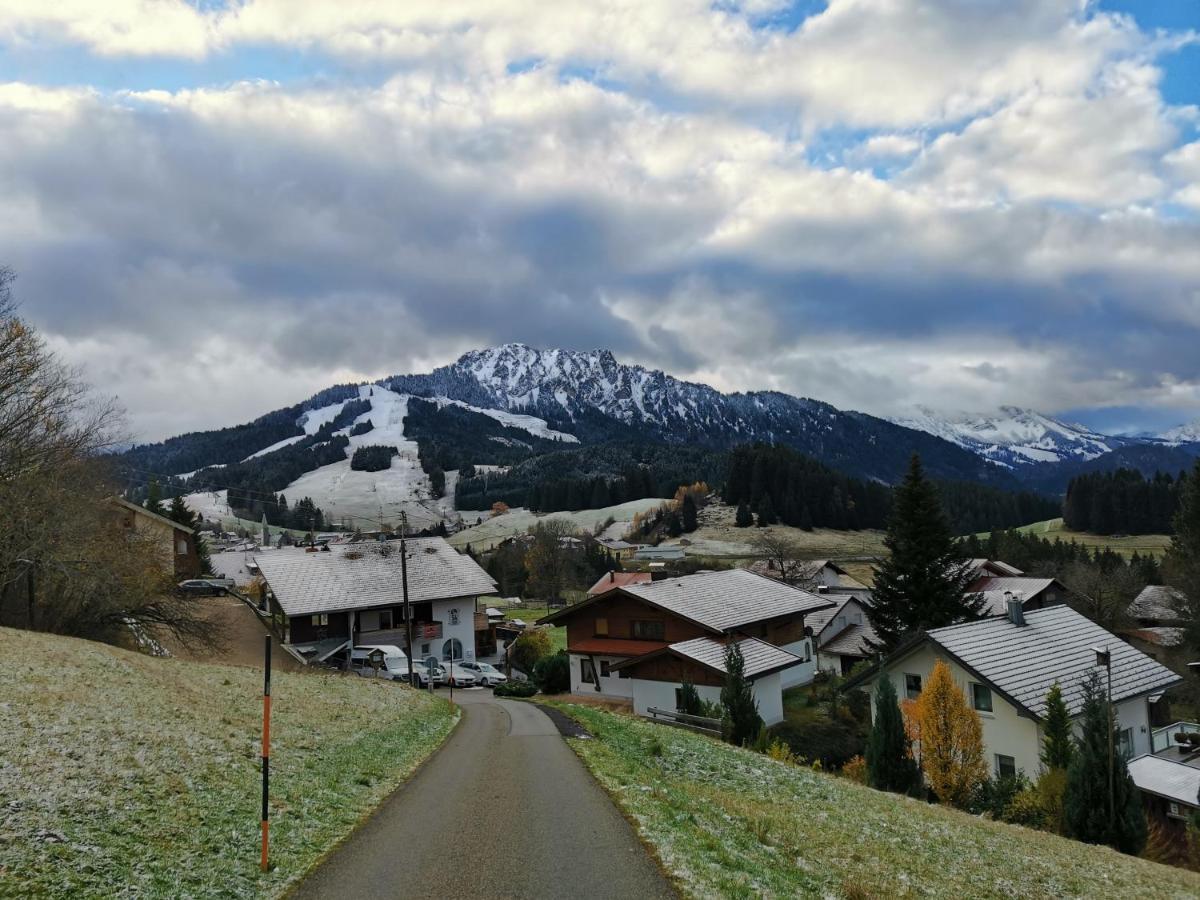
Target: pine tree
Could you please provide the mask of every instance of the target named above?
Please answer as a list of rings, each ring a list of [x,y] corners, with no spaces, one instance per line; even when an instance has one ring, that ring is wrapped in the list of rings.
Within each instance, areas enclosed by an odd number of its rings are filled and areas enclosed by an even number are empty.
[[[685,493],[681,505],[682,526],[683,532],[688,533],[694,532],[698,526],[698,513],[695,501],[691,493]]]
[[[144,506],[147,510],[161,516],[166,516],[166,510],[162,502],[162,494],[161,487],[157,479],[152,479],[149,484],[147,497]]]
[[[1183,594],[1182,609],[1177,610],[1183,620],[1185,642],[1194,654],[1200,654],[1200,460],[1197,460],[1195,467],[1182,484],[1178,509],[1174,519],[1174,535],[1163,561],[1162,568],[1165,581]]]
[[[769,495],[764,494],[759,502],[757,506],[757,526],[764,527],[774,524],[776,520],[776,516],[773,504]]]
[[[678,711],[690,715],[703,715],[703,706],[697,690],[690,681],[684,680],[681,684]]]
[[[209,574],[213,572],[211,560],[206,543],[198,530],[199,521],[196,515],[186,504],[181,496],[175,496],[166,510],[166,514],[171,520],[192,530],[201,574]]]
[[[938,660],[917,701],[920,721],[921,747],[921,764],[930,787],[941,802],[964,807],[978,785],[987,779],[987,769],[984,757],[981,722],[977,712],[968,705],[964,694],[955,683],[946,662]]]
[[[1063,699],[1060,687],[1056,682],[1048,693],[1046,699],[1047,710],[1043,726],[1043,746],[1040,758],[1043,765],[1047,770],[1059,769],[1064,771],[1069,767],[1074,751],[1072,731],[1069,712]]]
[[[1125,853],[1138,854],[1146,842],[1146,820],[1138,792],[1131,779],[1116,740],[1119,727],[1114,714],[1111,733],[1113,777],[1115,802],[1110,805],[1109,781],[1110,751],[1109,708],[1100,676],[1094,670],[1083,684],[1082,728],[1076,751],[1067,772],[1067,784],[1064,799],[1064,816],[1067,833],[1078,840],[1095,844],[1107,844]]]
[[[728,642],[725,655],[726,678],[721,691],[721,703],[723,710],[723,729],[725,740],[735,745],[742,746],[754,741],[764,726],[752,690],[752,683],[744,676],[744,659],[738,644],[731,638]]]
[[[903,720],[894,686],[888,676],[881,676],[878,682],[875,699],[875,715],[867,741],[865,755],[869,784],[876,789],[901,793],[910,793],[920,785],[920,772],[911,754],[911,746],[906,734]]]
[[[735,519],[735,526],[741,528],[753,526],[753,516],[749,506],[744,500],[738,504]]]
[[[918,630],[943,626],[979,616],[984,604],[983,596],[965,594],[971,575],[967,561],[961,556],[943,511],[935,485],[926,478],[919,457],[914,453],[906,479],[896,490],[893,509],[884,543],[890,553],[875,569],[873,604],[867,610],[882,649],[891,650],[907,635]]]

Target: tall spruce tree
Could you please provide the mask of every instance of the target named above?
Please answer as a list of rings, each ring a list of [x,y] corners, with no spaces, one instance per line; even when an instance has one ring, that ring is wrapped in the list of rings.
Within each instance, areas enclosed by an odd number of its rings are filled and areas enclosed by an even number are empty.
[[[890,651],[908,634],[978,617],[985,603],[982,595],[967,595],[966,589],[972,577],[968,561],[961,556],[941,505],[936,486],[926,478],[918,455],[913,454],[905,480],[895,491],[893,507],[884,543],[890,553],[875,569],[873,603],[867,612],[878,637],[879,648]]]
[[[1083,684],[1084,697],[1081,732],[1076,750],[1067,772],[1067,783],[1064,798],[1064,820],[1069,835],[1083,842],[1109,845],[1124,853],[1138,854],[1145,844],[1147,835],[1146,819],[1138,792],[1130,776],[1116,739],[1119,727],[1114,714],[1113,722],[1111,763],[1113,767],[1114,802],[1110,803],[1109,773],[1110,753],[1109,709],[1101,678],[1094,670]]]
[[[735,525],[740,528],[753,526],[754,522],[753,515],[748,504],[744,500],[737,505],[735,520]]]
[[[745,668],[744,659],[739,646],[731,637],[727,645],[725,656],[726,677],[721,693],[721,703],[723,710],[723,729],[725,740],[735,745],[744,746],[754,741],[763,727],[763,722],[759,714],[756,700],[753,695],[751,682],[744,675]]]
[[[681,505],[682,528],[684,533],[690,533],[696,530],[698,526],[698,512],[696,503],[691,493],[685,493]]]
[[[920,782],[920,772],[916,762],[910,754],[910,746],[894,686],[889,677],[883,676],[879,679],[875,697],[875,714],[865,749],[868,783],[876,789],[901,793],[909,793],[915,790]]]
[[[1178,509],[1174,519],[1174,536],[1162,563],[1162,571],[1165,581],[1181,593],[1183,599],[1177,604],[1183,607],[1176,610],[1183,622],[1185,643],[1193,654],[1200,654],[1200,459],[1188,477],[1182,480]]]
[[[148,488],[147,498],[144,505],[147,510],[161,516],[166,516],[167,513],[162,501],[162,492],[161,487],[157,479],[151,479]]]
[[[1059,769],[1064,771],[1069,768],[1074,752],[1074,746],[1069,711],[1063,699],[1060,687],[1056,682],[1048,693],[1046,699],[1047,710],[1043,726],[1044,733],[1040,758],[1043,765],[1047,770]]]

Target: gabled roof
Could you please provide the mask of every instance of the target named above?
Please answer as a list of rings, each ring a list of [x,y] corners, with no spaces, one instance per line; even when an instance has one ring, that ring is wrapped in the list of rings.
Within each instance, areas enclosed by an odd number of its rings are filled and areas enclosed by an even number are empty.
[[[609,572],[601,576],[587,591],[587,595],[591,596],[631,584],[650,581],[652,575],[648,572]]]
[[[863,624],[853,624],[849,625],[818,648],[820,653],[868,658],[876,652],[875,646],[878,642],[878,636],[868,620],[864,620]]]
[[[1128,608],[1128,615],[1135,619],[1150,620],[1163,623],[1174,622],[1184,617],[1180,611],[1186,598],[1179,590],[1163,585],[1150,585],[1145,587],[1131,603]]]
[[[754,623],[784,616],[807,613],[836,605],[832,600],[741,569],[707,572],[647,583],[630,585],[620,590],[624,593],[638,598],[717,632],[722,632]]]
[[[1164,758],[1151,755],[1144,755],[1129,761],[1127,770],[1139,790],[1193,807],[1200,805],[1200,769]]]
[[[302,550],[278,550],[256,556],[255,560],[284,612],[291,616],[395,605],[403,602],[400,542],[393,542],[339,545],[326,552],[307,553]],[[411,538],[407,542],[407,575],[410,603],[492,594],[496,583],[471,557],[457,553],[442,537]]]
[[[725,662],[726,644],[724,640],[705,636],[675,643],[649,654],[616,664],[613,669],[633,669],[639,664],[664,655],[671,655],[692,661],[719,675],[726,674]],[[745,677],[752,680],[780,671],[802,662],[800,658],[791,653],[757,638],[744,638],[736,642],[743,656]]]
[[[838,592],[867,590],[867,586],[851,576],[839,564],[827,559],[818,559],[814,560],[792,560],[788,561],[790,582],[810,582],[816,579],[827,566],[837,577],[835,582],[827,587]],[[761,559],[751,562],[746,568],[754,573],[779,579],[781,574],[772,560]]]
[[[132,511],[137,514],[190,535],[195,533],[192,529],[166,517],[153,512],[146,508],[120,497],[110,497],[110,501],[115,505]]]
[[[1018,577],[1024,575],[1023,571],[1011,565],[999,560],[990,560],[982,558],[969,559],[969,569],[978,577],[996,576],[1001,577]]]
[[[1099,672],[1092,647],[1107,647],[1111,653],[1113,700],[1118,701],[1164,689],[1182,681],[1181,677],[1067,606],[1059,605],[1024,613],[1026,625],[1016,626],[1005,617],[991,618],[930,630],[905,642],[881,664],[885,669],[928,641],[971,672],[1027,714],[1040,720],[1045,714],[1045,695],[1055,683],[1059,684],[1071,717],[1081,713],[1083,698],[1082,685],[1089,672]],[[845,684],[849,688],[876,675],[881,665],[875,666]]]
[[[565,607],[538,619],[539,624],[558,622],[616,594],[633,597],[716,633],[771,619],[824,609],[835,605],[835,601],[741,569],[704,572],[674,578],[629,585],[589,597],[583,602]]]
[[[1007,614],[1006,593],[1021,594],[1023,602],[1028,602],[1048,589],[1054,588],[1060,592],[1064,599],[1069,589],[1053,578],[1007,577],[980,577],[971,583],[967,589],[968,593],[981,593],[985,600],[985,607],[982,614],[995,616]]]

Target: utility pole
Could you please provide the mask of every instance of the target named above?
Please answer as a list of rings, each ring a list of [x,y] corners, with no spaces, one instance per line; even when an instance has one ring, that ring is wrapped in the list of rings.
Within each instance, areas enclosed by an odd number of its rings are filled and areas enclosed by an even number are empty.
[[[413,632],[407,578],[407,551],[406,547],[407,527],[407,519],[406,512],[402,510],[400,514],[401,534],[401,561],[402,591],[407,643],[408,673],[410,686],[415,687],[413,663],[414,646],[413,641]],[[432,679],[432,672],[429,677]]]
[[[267,634],[264,641],[264,678],[263,711],[262,752],[261,761],[262,775],[261,842],[261,853],[260,868],[262,872],[268,871],[269,829],[269,774],[271,683],[271,636]]]
[[[1107,673],[1108,731],[1109,825],[1111,834],[1115,828],[1115,785],[1114,752],[1114,714],[1112,698],[1112,677],[1111,652],[1108,647],[1101,648],[1093,647],[1097,665],[1105,665]]]

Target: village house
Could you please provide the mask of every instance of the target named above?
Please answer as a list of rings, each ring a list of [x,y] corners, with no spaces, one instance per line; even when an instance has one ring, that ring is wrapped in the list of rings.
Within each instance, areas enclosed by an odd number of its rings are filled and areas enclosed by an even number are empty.
[[[540,622],[566,625],[572,691],[631,700],[635,711],[645,715],[650,707],[676,709],[675,692],[685,680],[695,684],[702,698],[717,699],[723,682],[725,645],[730,638],[741,645],[762,718],[769,724],[782,720],[782,688],[810,681],[816,668],[811,638],[806,631],[805,615],[833,606],[831,600],[738,568],[619,586],[544,617]]]
[[[286,618],[286,645],[308,662],[319,662],[353,645],[394,645],[409,653],[402,586],[401,545],[399,541],[336,545],[316,552],[298,548],[274,551],[254,557],[267,586],[272,609]],[[490,628],[486,611],[477,611],[479,597],[495,593],[495,582],[471,557],[458,553],[441,537],[409,538],[406,553],[408,591],[413,629],[412,658],[475,659],[477,631],[486,634]]]
[[[1184,633],[1183,629],[1185,596],[1179,590],[1163,585],[1149,585],[1144,588],[1127,608],[1127,616],[1132,625],[1120,634],[1134,646],[1151,656],[1162,661],[1183,645]]]
[[[638,583],[644,583],[652,581],[652,575],[648,572],[621,572],[611,571],[601,576],[587,591],[587,598],[615,588]]]
[[[624,560],[630,558],[638,549],[637,545],[620,539],[608,538],[597,538],[597,543],[604,548],[617,560]]]
[[[806,620],[811,628],[817,656],[816,662],[817,670],[837,675],[848,675],[855,665],[868,659],[875,655],[878,638],[868,618],[869,592],[830,596],[836,605],[828,609],[811,614]]]
[[[198,536],[189,528],[122,498],[112,497],[109,502],[117,521],[121,527],[151,540],[160,549],[164,567],[176,580],[196,578],[202,573],[197,549]]]
[[[983,614],[989,616],[1006,616],[1008,599],[1017,598],[1027,612],[1065,603],[1071,591],[1056,579],[1028,577],[1020,570],[1006,563],[996,560],[976,559],[971,561],[973,577],[967,588],[967,593],[983,595],[985,603]]]
[[[873,692],[881,677],[890,678],[900,699],[916,699],[930,676],[936,661],[944,660],[968,701],[980,716],[987,759],[996,776],[1022,772],[1033,779],[1038,773],[1046,695],[1057,682],[1072,717],[1081,715],[1083,682],[1092,671],[1106,679],[1105,669],[1097,664],[1097,648],[1111,653],[1112,695],[1120,727],[1120,750],[1128,759],[1150,751],[1152,744],[1152,708],[1164,690],[1182,681],[1181,677],[1064,604],[1026,612],[1015,598],[1009,605],[1008,614],[935,629],[912,636],[882,661],[849,680],[845,688],[866,687]]]
[[[772,578],[778,579],[816,593],[847,593],[870,592],[866,585],[850,576],[848,572],[833,561],[825,559],[807,560],[785,560],[781,571],[779,560],[774,559],[761,559],[753,562],[747,567],[749,571]]]

